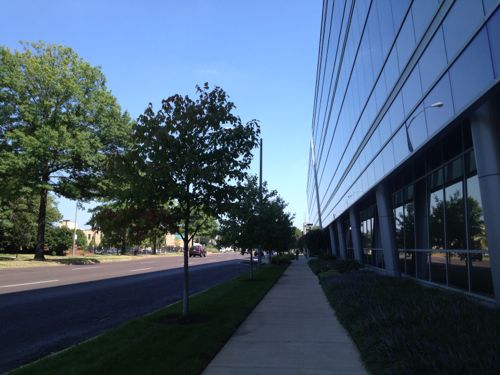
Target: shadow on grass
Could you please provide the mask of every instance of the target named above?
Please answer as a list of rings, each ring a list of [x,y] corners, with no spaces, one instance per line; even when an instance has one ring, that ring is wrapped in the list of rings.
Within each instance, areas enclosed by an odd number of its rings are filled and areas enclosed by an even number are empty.
[[[14,257],[4,256],[0,256],[0,261],[13,261],[17,260],[15,256]]]
[[[55,263],[67,265],[89,265],[102,263],[98,259],[92,258],[77,258],[67,257],[69,258],[51,259],[45,259],[45,263]],[[19,258],[15,256],[0,256],[0,261],[14,261],[30,263],[31,262],[40,262],[32,258],[27,259],[25,258]]]
[[[101,262],[97,259],[93,258],[67,258],[63,259],[47,259],[46,262],[57,263],[68,265],[87,265],[98,264]]]

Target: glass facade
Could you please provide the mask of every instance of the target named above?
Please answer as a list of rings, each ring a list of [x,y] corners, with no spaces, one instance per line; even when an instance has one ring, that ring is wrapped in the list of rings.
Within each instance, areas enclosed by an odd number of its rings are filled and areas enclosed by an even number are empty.
[[[480,95],[493,86],[499,76],[498,1],[482,1],[458,0],[451,2],[432,0],[411,1],[407,0],[324,0],[312,129],[318,184],[321,218],[325,226],[343,213],[354,202],[411,155],[407,147],[406,125],[413,148],[417,149],[430,141],[435,134],[444,128]],[[313,196],[315,192],[314,184],[308,183],[309,218],[311,222],[319,223],[318,209]],[[433,108],[429,106],[438,101],[443,102],[443,108]]]
[[[393,193],[393,204],[395,235],[399,258],[399,266],[402,274],[472,292],[493,296],[493,289],[489,257],[480,191],[473,150],[467,150],[458,156],[426,174],[418,180]],[[423,218],[422,223],[427,221],[428,245],[423,249],[417,246],[418,239],[415,228],[417,214]],[[421,212],[415,210],[414,186],[421,183],[426,192],[426,203],[427,211]],[[425,244],[425,239],[421,243]]]
[[[490,296],[494,294],[480,186],[468,116],[485,97],[493,95],[500,81],[500,19],[499,0],[324,0],[313,116],[309,175],[307,189],[310,222],[326,227],[341,219],[349,258],[357,251],[351,248],[352,227],[348,223],[348,209],[355,209],[360,215],[359,227],[364,262],[378,268],[393,268],[382,248],[381,231],[374,196],[378,186],[388,184],[391,188],[396,270],[409,276],[463,290]]]

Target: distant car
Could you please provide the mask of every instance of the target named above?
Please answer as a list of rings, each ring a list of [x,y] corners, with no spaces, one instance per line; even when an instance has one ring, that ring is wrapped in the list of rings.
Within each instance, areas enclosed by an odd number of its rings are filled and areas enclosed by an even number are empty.
[[[234,250],[230,247],[224,247],[220,249],[219,252],[223,253],[227,252],[231,252]]]
[[[200,257],[206,257],[206,251],[202,244],[196,244],[190,248],[189,253],[189,257],[199,256]]]

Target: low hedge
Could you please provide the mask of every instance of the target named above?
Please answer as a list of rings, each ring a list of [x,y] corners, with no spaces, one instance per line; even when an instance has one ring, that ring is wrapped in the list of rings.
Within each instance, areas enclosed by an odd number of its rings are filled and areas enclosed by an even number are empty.
[[[500,374],[500,309],[487,307],[462,295],[441,289],[425,287],[409,279],[389,277],[366,271],[354,271],[343,273],[320,273],[320,282],[339,320],[349,332],[359,349],[363,360],[371,373],[379,374]],[[322,268],[320,264],[310,264],[313,271]]]
[[[276,255],[271,257],[271,264],[278,265],[287,265],[291,263],[291,261],[295,259],[295,255],[289,254],[283,254],[281,255]]]
[[[353,260],[338,260],[334,258],[330,258],[324,259],[318,258],[316,259],[312,259],[309,261],[309,265],[313,272],[317,275],[330,270],[334,270],[340,273],[349,272],[354,270],[358,270],[362,267],[357,261]]]

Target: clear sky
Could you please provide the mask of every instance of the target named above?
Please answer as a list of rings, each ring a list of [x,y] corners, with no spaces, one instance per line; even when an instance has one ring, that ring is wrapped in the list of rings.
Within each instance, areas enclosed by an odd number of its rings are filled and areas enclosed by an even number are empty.
[[[245,121],[255,118],[261,121],[262,136],[264,141],[264,178],[289,204],[289,211],[295,214],[295,225],[301,227],[306,215],[306,185],[308,157],[321,12],[321,0],[209,0],[130,1],[76,0],[12,1],[2,0],[0,15],[0,45],[15,49],[19,48],[19,41],[42,41],[70,46],[84,59],[101,67],[107,78],[107,84],[122,107],[135,119],[151,101],[157,109],[161,99],[176,93],[194,95],[195,85],[206,82],[223,87],[237,107],[236,113]],[[59,198],[59,208],[65,219],[74,220],[75,203]],[[79,211],[79,227],[91,217],[88,213]],[[258,172],[258,150],[252,171]]]

